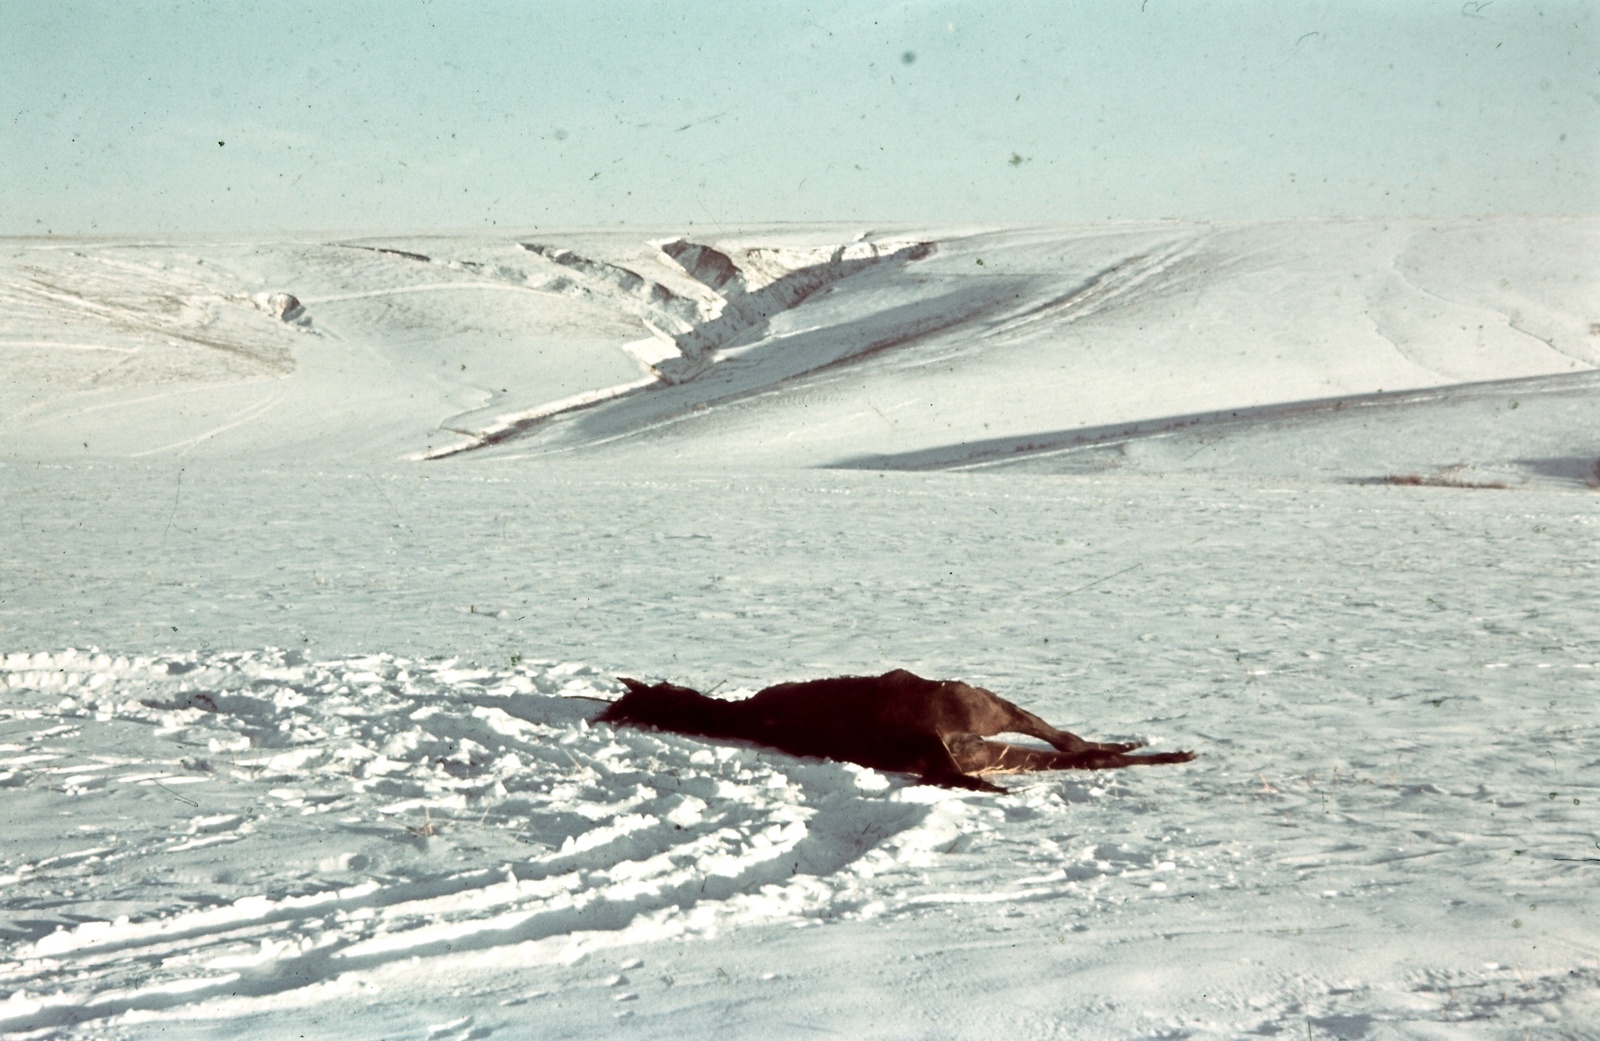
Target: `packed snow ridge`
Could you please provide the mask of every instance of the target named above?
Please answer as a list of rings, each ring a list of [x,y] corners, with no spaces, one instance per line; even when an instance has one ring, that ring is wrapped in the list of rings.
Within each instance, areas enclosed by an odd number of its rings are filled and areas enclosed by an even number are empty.
[[[761,339],[774,316],[793,308],[823,288],[879,265],[895,265],[928,257],[937,248],[932,242],[888,243],[861,241],[824,250],[755,248],[743,251],[744,268],[719,249],[673,238],[657,244],[662,255],[703,289],[697,298],[686,297],[627,268],[583,257],[568,249],[524,242],[524,249],[570,270],[580,287],[594,294],[612,294],[636,312],[653,338],[625,344],[624,349],[649,371],[646,378],[578,394],[501,416],[474,430],[453,429],[471,436],[471,441],[424,453],[420,458],[436,459],[514,438],[552,417],[648,389],[658,384],[673,385],[693,381],[721,358],[719,353]],[[564,290],[568,285],[560,279],[545,283],[544,289]]]

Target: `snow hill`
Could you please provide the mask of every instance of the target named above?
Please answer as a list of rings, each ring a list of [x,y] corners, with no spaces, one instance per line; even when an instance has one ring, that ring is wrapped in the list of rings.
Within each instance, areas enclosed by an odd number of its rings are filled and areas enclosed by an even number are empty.
[[[511,236],[310,237],[281,241],[4,239],[0,304],[0,1031],[35,1038],[745,1036],[1503,1038],[1600,1036],[1600,929],[1590,893],[1600,864],[1600,616],[1594,598],[1600,456],[1600,219],[1506,218],[1011,228],[540,229]],[[630,674],[740,696],[777,681],[899,668],[979,683],[1084,736],[1201,752],[1182,767],[1009,778],[1007,796],[941,791],[861,768],[587,722]]]
[[[1600,356],[1594,262],[1600,255],[1600,221],[1498,219],[1448,222],[1347,221],[875,234],[832,229],[754,231],[697,244],[681,236],[555,232],[527,242],[447,238],[281,244],[11,241],[3,290],[7,366],[2,430],[17,457],[420,458],[483,450],[524,455],[617,453],[653,463],[950,467],[1052,451],[1059,465],[1113,465],[1133,441],[1226,435],[1243,408],[1250,428],[1348,417],[1329,414],[1355,406],[1364,423],[1391,424],[1422,389],[1453,404],[1493,383],[1541,411],[1515,416],[1517,442],[1542,458],[1590,450],[1555,431],[1575,424],[1552,401],[1584,394]],[[1483,426],[1470,408],[1445,410],[1464,437]],[[1396,464],[1511,463],[1505,459],[1420,458]]]

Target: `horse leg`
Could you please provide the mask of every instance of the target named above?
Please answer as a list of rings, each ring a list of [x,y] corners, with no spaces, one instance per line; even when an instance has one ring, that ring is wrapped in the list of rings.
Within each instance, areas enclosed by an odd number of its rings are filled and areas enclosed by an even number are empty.
[[[1101,752],[1123,753],[1142,747],[1144,742],[1122,743],[1101,743],[1087,741],[1076,735],[1052,726],[1041,718],[1010,703],[1006,703],[1013,714],[1005,730],[1035,737],[1048,743],[1061,752],[1070,753]]]
[[[977,735],[960,734],[945,739],[951,755],[961,773],[972,775],[1076,769],[1106,769],[1187,762],[1196,757],[1192,752],[1159,753],[1134,755],[1125,752],[1095,748],[1077,752],[1051,751],[985,740]]]

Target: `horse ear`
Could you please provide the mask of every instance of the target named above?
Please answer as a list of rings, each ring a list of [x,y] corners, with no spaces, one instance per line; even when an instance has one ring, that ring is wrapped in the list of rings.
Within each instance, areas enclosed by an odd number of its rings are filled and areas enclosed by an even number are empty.
[[[636,693],[649,689],[649,685],[635,679],[618,676],[618,681],[628,688],[629,692]]]

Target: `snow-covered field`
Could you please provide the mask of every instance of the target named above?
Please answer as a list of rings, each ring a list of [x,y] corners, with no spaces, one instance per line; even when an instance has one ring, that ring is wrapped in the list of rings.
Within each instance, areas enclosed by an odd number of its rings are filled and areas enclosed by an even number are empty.
[[[1600,220],[1500,219],[1002,229],[774,227],[716,233],[544,230],[519,236],[269,241],[4,241],[0,297],[0,1030],[25,1037],[1041,1037],[1600,1038],[1600,782],[1600,373]],[[1182,767],[1013,778],[1004,797],[926,788],[866,769],[586,722],[629,674],[740,696],[776,681],[897,668],[979,683],[1082,735],[1200,751]]]

